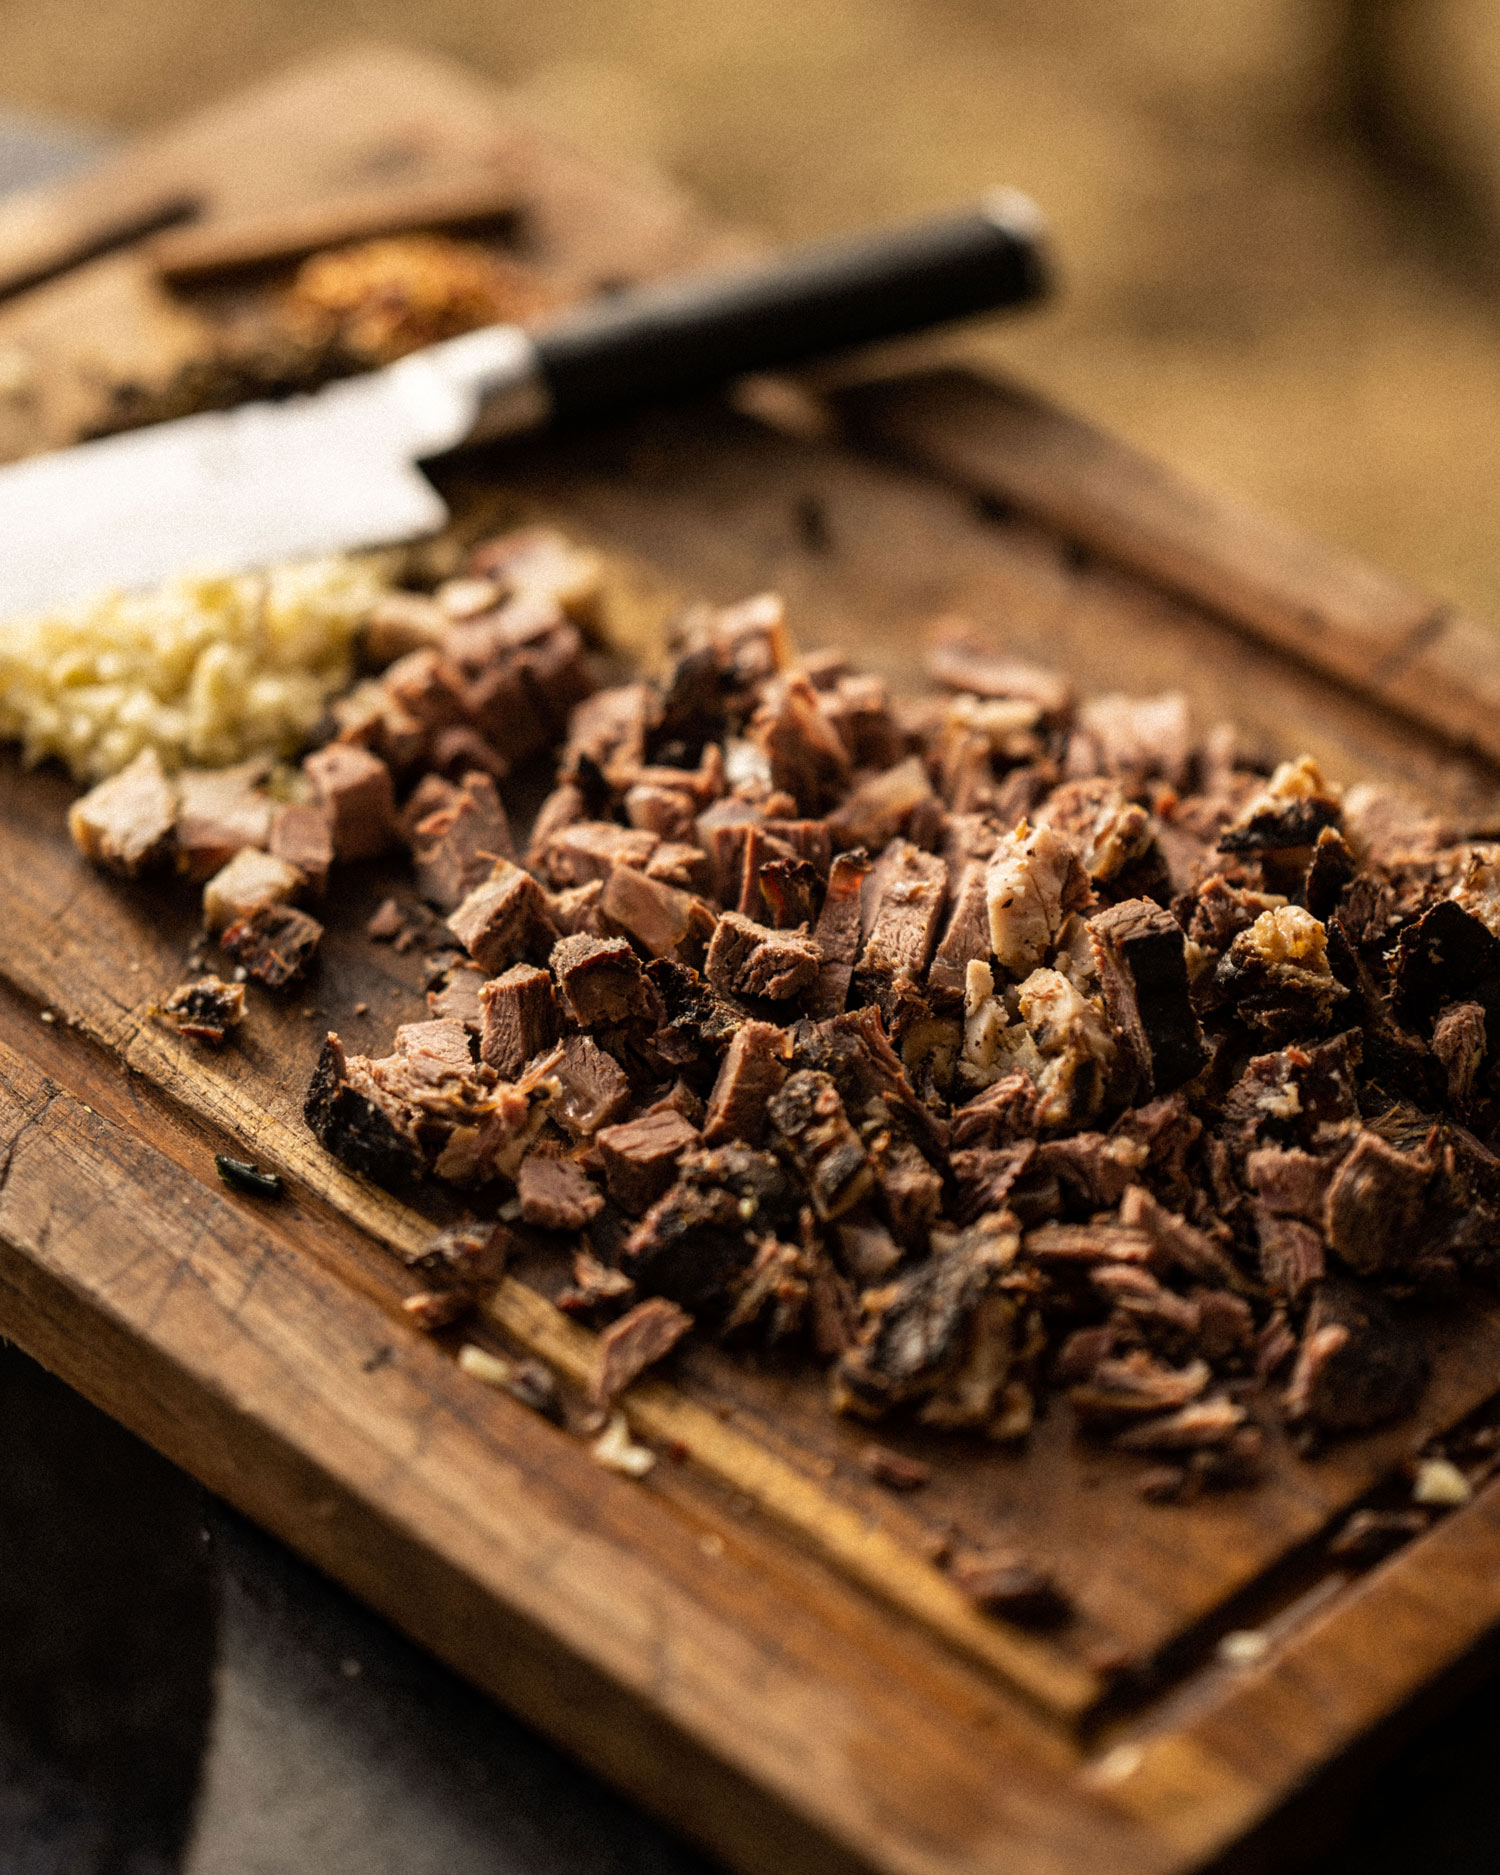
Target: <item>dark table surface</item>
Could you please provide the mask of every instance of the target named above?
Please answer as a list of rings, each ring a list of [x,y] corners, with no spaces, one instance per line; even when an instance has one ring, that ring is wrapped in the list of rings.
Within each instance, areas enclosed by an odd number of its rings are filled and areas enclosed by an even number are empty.
[[[4,1342],[0,1348],[0,1875],[702,1875],[710,1864]],[[1488,1681],[1414,1741],[1365,1795],[1354,1821],[1315,1863],[1322,1875],[1489,1875],[1500,1870],[1500,1683]],[[0,112],[0,194],[86,161],[96,147],[87,136]]]

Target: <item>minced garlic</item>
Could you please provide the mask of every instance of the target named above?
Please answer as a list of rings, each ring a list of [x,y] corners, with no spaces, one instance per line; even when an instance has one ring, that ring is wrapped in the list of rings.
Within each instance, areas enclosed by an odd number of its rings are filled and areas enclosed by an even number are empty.
[[[145,593],[110,595],[65,611],[0,625],[0,737],[21,742],[28,763],[58,756],[79,780],[96,781],[118,772],[146,748],[154,749],[169,772],[184,764],[218,767],[257,755],[289,756],[310,738],[331,699],[351,682],[356,631],[389,585],[374,560],[337,557],[237,576],[181,578]]]

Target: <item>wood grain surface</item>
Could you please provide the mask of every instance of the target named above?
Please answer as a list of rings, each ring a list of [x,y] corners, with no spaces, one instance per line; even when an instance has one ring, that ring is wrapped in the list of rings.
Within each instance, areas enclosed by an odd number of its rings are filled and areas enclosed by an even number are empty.
[[[338,875],[320,973],[299,995],[256,998],[239,1045],[210,1057],[156,1023],[150,1011],[183,974],[198,920],[192,889],[105,880],[65,840],[66,780],[6,763],[0,845],[0,1329],[472,1677],[738,1868],[904,1871],[1184,1871],[1231,1852],[1266,1867],[1286,1804],[1334,1766],[1348,1766],[1497,1628],[1500,1502],[1492,1491],[1359,1579],[1329,1563],[1322,1539],[1419,1446],[1500,1390],[1500,1307],[1432,1315],[1435,1378],[1418,1420],[1305,1461],[1277,1443],[1264,1487],[1168,1508],[1142,1504],[1131,1460],[1077,1445],[1058,1410],[1019,1454],[915,1433],[895,1440],[935,1469],[916,1500],[882,1493],[857,1462],[864,1435],[829,1414],[819,1381],[696,1348],[623,1400],[634,1429],[663,1455],[644,1483],[604,1473],[583,1444],[458,1369],[459,1333],[424,1339],[399,1307],[412,1283],[396,1257],[454,1211],[439,1193],[405,1204],[344,1171],[310,1139],[299,1109],[325,1031],[376,1054],[422,1005],[420,958],[370,944],[362,927],[400,874],[371,864]],[[608,638],[649,664],[677,603],[780,588],[802,645],[835,644],[910,689],[921,630],[938,613],[964,612],[1090,690],[1181,688],[1202,724],[1233,717],[1259,755],[1316,754],[1337,777],[1401,783],[1467,825],[1500,825],[1500,777],[1481,738],[1440,737],[1394,689],[1430,658],[1462,689],[1462,621],[1428,630],[1435,608],[1393,580],[1152,476],[1105,438],[1015,391],[928,376],[839,400],[852,442],[702,404],[580,437],[454,461],[442,476],[460,511],[553,520],[606,554]],[[942,1533],[1044,1554],[1079,1605],[1078,1621],[1044,1640],[975,1614],[926,1557]],[[592,1338],[553,1308],[562,1257],[519,1267],[469,1334],[494,1350],[540,1352],[576,1396],[592,1362]],[[436,122],[504,108],[484,88],[420,66],[409,94]],[[70,292],[106,319],[123,253],[16,298],[0,322]],[[283,1171],[288,1196],[270,1207],[218,1187],[211,1154],[228,1146]],[[366,137],[401,75],[378,60],[347,86]],[[272,100],[282,125],[342,92],[326,66]],[[1217,1637],[1248,1622],[1272,1638],[1253,1669],[1220,1663]],[[220,159],[269,109],[264,96],[199,136]],[[614,195],[576,171],[578,226],[607,220]],[[95,198],[141,201],[116,179]],[[186,176],[156,151],[158,180]]]

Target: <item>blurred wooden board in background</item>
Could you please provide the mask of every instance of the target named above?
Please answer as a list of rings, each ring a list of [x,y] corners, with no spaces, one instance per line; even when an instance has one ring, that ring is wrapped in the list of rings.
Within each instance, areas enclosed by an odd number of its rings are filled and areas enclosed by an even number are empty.
[[[377,1045],[420,1005],[420,961],[369,946],[362,925],[395,876],[377,866],[351,871],[307,1000],[258,1004],[241,1047],[209,1061],[150,1021],[150,1008],[179,977],[196,928],[194,902],[101,879],[65,841],[66,781],[8,766],[0,854],[9,890],[0,953],[0,1329],[419,1638],[734,1865],[751,1869],[1185,1871],[1286,1820],[1286,1805],[1474,1655],[1500,1618],[1500,1505],[1492,1490],[1363,1577],[1328,1564],[1321,1539],[1419,1445],[1500,1390],[1500,1309],[1431,1320],[1437,1375],[1418,1421],[1304,1462],[1282,1448],[1262,1489],[1174,1508],[1143,1505],[1129,1460],[1075,1446],[1054,1414],[1022,1455],[921,1443],[937,1474],[915,1505],[881,1494],[855,1463],[862,1437],[829,1417],[817,1385],[701,1349],[625,1402],[641,1434],[682,1452],[636,1485],[599,1470],[580,1443],[472,1380],[400,1313],[405,1278],[387,1248],[421,1241],[423,1219],[329,1161],[302,1127],[300,1103],[325,1029]],[[949,376],[913,375],[838,391],[818,424],[773,424],[712,403],[448,465],[453,495],[502,517],[545,517],[605,550],[618,634],[645,650],[675,602],[781,588],[802,644],[835,644],[908,686],[916,633],[937,611],[964,611],[1089,688],[1184,689],[1203,722],[1233,716],[1269,755],[1311,749],[1336,775],[1401,782],[1468,824],[1500,825],[1500,778],[1482,719],[1443,716],[1421,671],[1451,627],[1422,593],[1176,483],[1022,392]],[[291,76],[15,213],[0,239],[19,279],[186,190],[227,218],[339,192],[382,146],[458,151],[513,149],[529,202],[552,205],[550,252],[584,287],[743,253],[663,184],[617,180],[515,126],[497,92],[432,63],[368,50]],[[129,243],[0,306],[0,333],[51,333],[58,424],[88,378],[80,334],[164,367],[204,337]],[[1081,1612],[1056,1640],[1030,1637],[960,1607],[924,1547],[943,1527],[1049,1554]],[[589,1344],[534,1288],[508,1281],[485,1323],[497,1346],[533,1348],[576,1377]],[[212,1151],[246,1146],[287,1174],[289,1200],[270,1212],[216,1186]],[[1220,1665],[1214,1640],[1249,1623],[1277,1636],[1254,1667]]]

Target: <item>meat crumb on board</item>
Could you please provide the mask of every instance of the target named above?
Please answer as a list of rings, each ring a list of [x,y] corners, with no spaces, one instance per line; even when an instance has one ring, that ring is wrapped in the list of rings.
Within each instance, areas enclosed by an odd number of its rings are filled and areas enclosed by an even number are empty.
[[[1232,728],[1192,729],[1182,698],[1075,700],[1067,685],[951,619],[935,631],[928,668],[938,694],[912,705],[821,653],[799,663],[777,600],[692,612],[666,675],[595,690],[572,592],[527,585],[517,569],[569,564],[531,547],[492,543],[419,610],[420,642],[334,707],[339,736],[305,761],[309,822],[234,855],[215,895],[241,922],[295,913],[325,846],[339,862],[404,843],[426,914],[386,901],[368,934],[396,942],[420,918],[440,919],[473,981],[446,976],[385,1056],[354,1054],[330,1034],[305,1109],[319,1140],[354,1169],[386,1183],[439,1179],[536,1232],[572,1233],[578,1260],[563,1306],[607,1325],[595,1395],[601,1404],[685,1336],[825,1366],[834,1411],[932,1443],[946,1432],[1020,1443],[1045,1403],[1069,1414],[1079,1437],[1136,1457],[1142,1494],[1157,1502],[1254,1482],[1268,1425],[1281,1417],[1307,1448],[1408,1415],[1428,1380],[1420,1309],[1491,1279],[1500,1249],[1500,1079],[1488,1023],[1500,1020],[1500,904],[1495,853],[1367,786],[1344,793],[1306,756],[1267,773],[1236,759]],[[120,871],[174,863],[174,784],[146,768],[74,809],[80,846]],[[977,1604],[1021,1621],[1062,1619],[1067,1595],[1024,1556],[957,1553],[951,1571]],[[872,1443],[859,1463],[893,1490],[919,1486],[928,1462]],[[528,830],[508,778],[550,749],[553,786]],[[613,1418],[594,1447],[600,1462],[638,1475],[640,1449]],[[474,1285],[436,1283],[416,1306],[438,1318]]]

